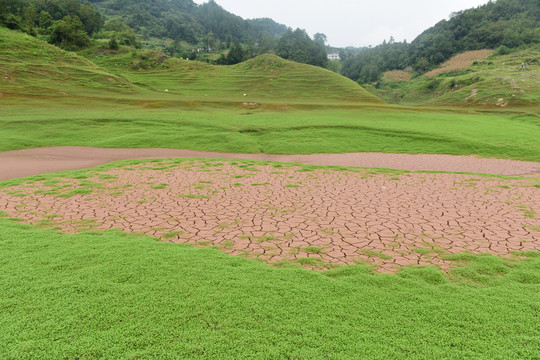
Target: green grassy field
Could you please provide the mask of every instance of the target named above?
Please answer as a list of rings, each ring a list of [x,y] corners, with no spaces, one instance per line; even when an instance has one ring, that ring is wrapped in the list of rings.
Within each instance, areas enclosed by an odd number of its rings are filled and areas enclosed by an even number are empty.
[[[462,256],[470,265],[453,272],[449,278],[433,268],[405,268],[397,275],[376,274],[364,266],[349,266],[322,273],[295,268],[275,269],[257,261],[227,256],[215,249],[158,242],[152,238],[131,236],[117,232],[65,235],[1,220],[0,253],[0,357],[4,359],[111,358],[124,359],[145,358],[355,359],[422,358],[532,359],[540,356],[540,256],[532,252],[529,258],[516,262],[489,256]]]
[[[227,256],[215,249],[163,243],[147,237],[137,237],[115,232],[65,235],[0,218],[0,357],[4,359],[141,358],[356,359],[421,358],[540,359],[540,258],[537,253],[517,254],[510,260],[487,255],[459,255],[464,265],[447,275],[434,268],[408,267],[394,275],[377,274],[367,267],[354,265],[320,273],[299,268],[274,268],[254,260]],[[331,72],[266,56],[231,67],[217,67],[123,49],[113,54],[90,50],[80,56],[60,50],[25,35],[0,28],[0,151],[43,146],[78,145],[105,147],[158,147],[253,153],[332,153],[366,151],[461,154],[540,161],[540,119],[537,108],[528,103],[502,108],[486,107],[404,107],[385,104],[358,85]]]
[[[104,147],[161,147],[230,152],[292,154],[359,152],[366,151],[405,153],[417,153],[474,154],[486,157],[507,158],[540,161],[540,118],[532,115],[517,114],[504,116],[499,114],[480,114],[468,112],[443,111],[406,109],[397,110],[390,108],[365,106],[360,109],[349,109],[338,107],[323,107],[307,109],[292,107],[285,111],[268,109],[247,109],[234,105],[215,104],[179,111],[170,104],[163,104],[159,109],[120,104],[114,110],[109,103],[110,110],[91,109],[96,104],[89,104],[84,111],[68,109],[28,110],[12,110],[14,114],[2,116],[0,134],[3,140],[0,144],[0,150],[59,145],[78,145]]]

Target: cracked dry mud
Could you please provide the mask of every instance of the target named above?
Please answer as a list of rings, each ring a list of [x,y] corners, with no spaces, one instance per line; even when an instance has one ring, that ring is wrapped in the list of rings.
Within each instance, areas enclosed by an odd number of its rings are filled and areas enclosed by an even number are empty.
[[[285,261],[296,262],[311,268],[330,268],[337,264],[372,263],[379,271],[393,272],[408,264],[433,265],[447,270],[455,264],[447,255],[466,252],[479,253],[485,252],[505,256],[515,251],[540,251],[540,190],[537,179],[508,179],[444,173],[378,173],[364,169],[359,171],[321,169],[307,170],[299,166],[245,162],[198,160],[164,160],[92,172],[87,179],[60,178],[18,185],[0,190],[0,210],[9,215],[42,227],[55,227],[67,233],[89,230],[119,229],[123,231],[144,233],[167,241],[205,246],[213,245],[232,255],[259,258],[270,263]]]

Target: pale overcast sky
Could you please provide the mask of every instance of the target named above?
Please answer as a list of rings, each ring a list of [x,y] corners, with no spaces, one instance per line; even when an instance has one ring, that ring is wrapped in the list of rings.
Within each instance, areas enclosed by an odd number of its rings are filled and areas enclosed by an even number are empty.
[[[312,37],[317,31],[327,35],[329,45],[338,47],[378,45],[393,36],[397,42],[405,39],[410,42],[423,31],[443,19],[448,19],[452,12],[466,9],[486,4],[489,0],[335,0],[331,1],[325,0],[215,0],[218,4],[228,11],[246,19],[268,17],[291,28],[304,28]],[[193,0],[200,5],[208,0]]]

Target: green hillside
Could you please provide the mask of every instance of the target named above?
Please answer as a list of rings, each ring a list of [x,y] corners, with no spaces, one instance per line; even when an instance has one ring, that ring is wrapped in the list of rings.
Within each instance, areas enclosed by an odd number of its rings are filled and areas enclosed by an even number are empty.
[[[123,48],[115,52],[98,48],[84,53],[87,59],[51,46],[41,41],[14,31],[2,29],[0,65],[2,71],[0,151],[41,146],[74,145],[105,147],[155,147],[249,153],[307,154],[311,153],[378,152],[461,154],[529,160],[540,159],[538,118],[536,114],[527,121],[514,121],[524,114],[538,113],[534,108],[516,113],[514,108],[490,107],[495,111],[479,112],[475,110],[457,111],[436,107],[422,108],[390,106],[352,81],[327,70],[284,60],[272,55],[264,55],[234,66],[220,66],[168,57],[158,52]]]
[[[157,92],[165,92],[190,97],[196,97],[211,101],[234,100],[242,100],[248,102],[276,99],[285,99],[289,102],[301,101],[318,102],[347,101],[381,103],[379,99],[354,82],[333,72],[317,67],[284,60],[274,55],[266,54],[233,66],[216,66],[205,63],[175,58],[161,58],[154,52],[148,52],[143,56],[152,63],[149,69],[138,68],[141,63],[141,55],[128,51],[115,55],[104,57],[89,55],[90,59],[137,84],[143,84],[147,88]]]
[[[450,76],[445,80],[441,78],[440,87],[446,87],[450,89],[453,85],[456,91],[447,91],[429,102],[434,105],[462,104],[486,107],[508,107],[512,108],[521,107],[537,108],[540,103],[540,46],[536,49],[530,49],[521,51],[508,55],[491,57],[473,66],[466,71]],[[521,63],[525,64],[525,68],[521,68]],[[462,87],[458,84],[467,85]]]
[[[200,5],[190,0],[156,0],[152,1],[132,0],[90,0],[106,19],[124,22],[140,34],[164,38],[169,38],[194,44],[199,42],[212,47],[219,46],[219,42],[229,42],[234,41],[245,43],[250,39],[255,41],[264,36],[282,36],[288,28],[270,19],[252,19],[246,20],[225,10],[213,0]]]
[[[538,44],[540,40],[540,14],[538,1],[524,0],[498,0],[491,1],[484,5],[453,13],[448,20],[444,19],[440,21],[434,26],[426,30],[410,43],[404,42],[389,41],[372,48],[366,48],[350,56],[342,55],[343,61],[342,74],[360,83],[374,83],[381,79],[384,72],[392,70],[399,70],[409,67],[413,68],[415,73],[422,74],[436,67],[456,54],[471,50],[492,49],[501,48],[501,50],[516,49]]]
[[[540,47],[536,46],[513,52],[509,54],[501,55],[496,52],[484,60],[476,62],[468,68],[446,72],[432,78],[418,76],[408,81],[390,81],[380,82],[378,88],[372,87],[372,91],[377,93],[388,102],[411,105],[428,104],[432,106],[468,106],[488,108],[529,108],[534,110],[540,103]],[[524,68],[520,67],[524,63]]]
[[[119,93],[130,94],[135,91],[135,87],[123,78],[100,67],[82,57],[54,46],[23,33],[0,27],[0,88],[4,96],[10,95],[14,96],[23,95],[46,96],[83,96],[101,94],[100,96],[110,96],[110,93],[118,94]]]
[[[136,96],[141,99],[158,97],[168,99],[175,95],[207,101],[237,101],[248,102],[272,99],[286,99],[289,103],[297,101],[348,101],[381,103],[380,100],[352,81],[330,71],[317,67],[286,61],[276,56],[267,54],[233,66],[217,66],[200,62],[171,58],[159,52],[125,48],[116,52],[103,53],[103,48],[83,53],[91,60],[63,50],[20,32],[0,28],[0,72],[2,76],[2,92],[7,95],[76,96],[90,96],[106,98],[120,98]]]

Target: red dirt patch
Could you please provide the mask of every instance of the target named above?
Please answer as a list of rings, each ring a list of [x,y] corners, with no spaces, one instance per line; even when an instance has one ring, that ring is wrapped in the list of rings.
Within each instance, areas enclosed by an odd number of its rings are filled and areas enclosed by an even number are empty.
[[[412,155],[408,154],[368,153],[292,155],[245,154],[210,152],[174,149],[110,149],[86,147],[64,146],[17,150],[0,153],[0,181],[21,177],[53,172],[88,168],[118,160],[133,159],[178,158],[219,158],[265,160],[322,165],[390,168],[408,170],[466,172],[483,173],[501,175],[540,175],[540,163],[534,162],[479,158],[472,156],[462,156],[427,154]]]
[[[483,60],[489,56],[494,50],[485,49],[483,50],[479,50],[469,51],[456,55],[442,64],[441,64],[439,68],[433,70],[423,75],[430,78],[440,75],[440,74],[454,70],[463,70],[473,65],[474,62]]]
[[[407,81],[411,80],[411,75],[409,72],[401,70],[391,70],[393,71],[388,71],[384,73],[383,78],[383,80],[387,82],[392,81],[398,82],[403,81]]]
[[[434,265],[447,270],[453,263],[444,255],[465,252],[507,255],[512,251],[540,250],[540,189],[532,186],[530,180],[515,180],[455,174],[371,174],[367,169],[358,172],[326,170],[301,171],[295,166],[274,167],[267,165],[227,162],[187,160],[181,162],[165,160],[106,171],[86,180],[65,179],[61,182],[38,182],[1,189],[0,194],[0,210],[38,226],[55,227],[69,233],[90,229],[103,230],[114,228],[129,232],[140,232],[169,241],[203,246],[214,245],[228,254],[259,258],[267,262],[290,261],[317,268],[328,268],[337,264],[372,263],[381,271],[392,272],[408,264]],[[74,195],[75,188],[86,195]]]

